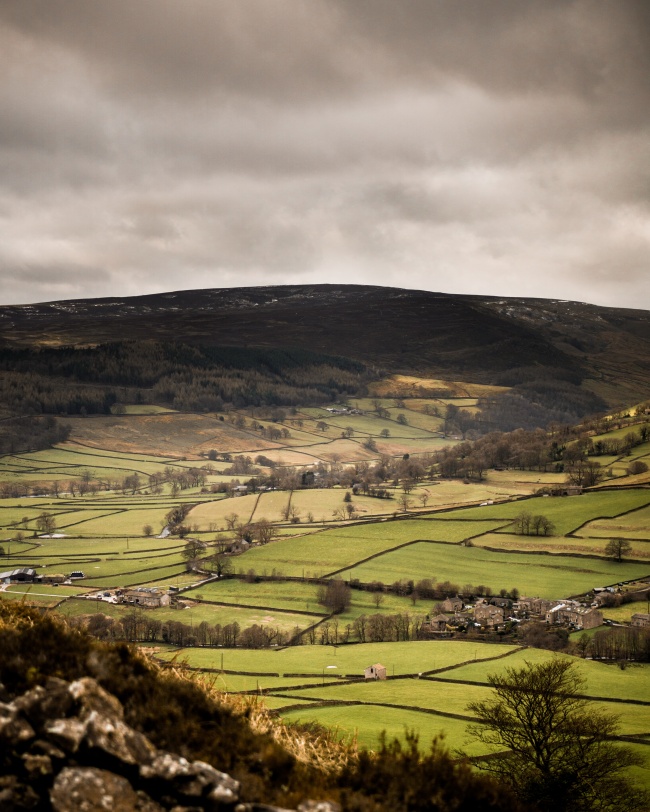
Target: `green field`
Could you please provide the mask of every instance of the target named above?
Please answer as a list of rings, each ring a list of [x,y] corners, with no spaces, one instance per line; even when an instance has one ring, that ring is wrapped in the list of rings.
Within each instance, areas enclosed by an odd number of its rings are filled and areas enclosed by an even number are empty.
[[[205,600],[277,609],[312,612],[325,616],[329,611],[317,601],[318,586],[314,584],[279,581],[264,581],[257,583],[250,583],[237,579],[229,579],[198,586],[184,594],[188,597],[196,597]],[[409,612],[415,615],[423,615],[431,611],[432,602],[421,600],[412,601],[409,597],[404,597],[389,593],[382,593],[379,605],[375,600],[375,593],[354,589],[351,593],[351,607],[336,617],[342,626],[362,614]]]
[[[344,646],[298,646],[275,650],[255,650],[233,649],[224,650],[191,648],[180,650],[189,665],[202,668],[220,668],[221,654],[225,654],[225,670],[260,673],[321,675],[329,669],[338,676],[347,675],[362,677],[364,668],[373,663],[382,662],[392,674],[398,675],[418,673],[442,668],[475,659],[484,660],[519,650],[516,646],[496,644],[490,646],[459,641],[430,642],[424,641],[393,643],[372,643]],[[159,654],[164,659],[169,659],[174,655],[169,651]]]
[[[606,557],[606,547],[611,537],[555,536],[533,536],[501,533],[488,533],[475,540],[475,544],[482,547],[507,551],[538,552],[546,552],[558,554],[586,555]],[[638,560],[650,559],[650,539],[642,540],[632,537],[630,541],[633,551],[629,554],[624,558]]]
[[[547,516],[555,525],[556,534],[563,535],[574,531],[587,522],[602,517],[614,517],[643,506],[650,504],[650,490],[641,488],[625,490],[599,491],[568,497],[539,497],[520,502],[467,509],[462,515],[467,518],[483,519],[494,518],[513,519],[523,511]]]
[[[319,407],[301,409],[284,419],[291,436],[268,442],[251,428],[252,412],[241,412],[247,427],[235,429],[238,412],[217,416],[174,413],[146,405],[127,408],[128,414],[88,419],[62,418],[73,429],[70,441],[51,450],[0,457],[0,480],[23,483],[60,481],[59,495],[0,499],[0,527],[5,537],[3,569],[32,565],[53,573],[83,569],[86,579],[72,587],[13,585],[0,593],[5,600],[22,600],[76,619],[99,611],[119,620],[134,612],[132,607],[76,597],[82,592],[137,585],[192,587],[179,596],[188,607],[138,610],[161,622],[180,621],[195,629],[200,623],[274,626],[287,633],[306,628],[327,616],[315,583],[233,578],[202,584],[200,574],[187,572],[182,553],[186,539],[145,537],[142,528],[149,524],[158,534],[170,509],[186,504],[194,506],[184,520],[190,534],[210,543],[233,539],[224,518],[233,512],[241,524],[265,518],[277,524],[275,541],[231,558],[234,572],[304,577],[327,576],[385,582],[430,580],[486,586],[555,599],[583,593],[595,587],[650,577],[650,487],[633,487],[621,478],[630,459],[650,453],[650,443],[633,450],[631,457],[596,458],[614,471],[616,490],[599,489],[574,497],[517,499],[545,486],[563,484],[564,473],[488,469],[482,481],[442,480],[432,471],[410,491],[408,508],[400,504],[403,482],[387,474],[390,501],[352,495],[355,520],[334,518],[354,480],[384,452],[400,462],[404,455],[427,455],[456,441],[440,436],[444,418],[425,414],[425,405],[436,405],[444,416],[446,402],[473,411],[479,391],[466,389],[467,398],[415,398],[398,407],[394,398],[379,398],[390,418],[377,418],[372,397],[357,401],[365,415],[334,415]],[[287,719],[322,722],[374,748],[382,730],[403,739],[406,727],[418,731],[423,744],[443,732],[450,747],[483,753],[467,736],[467,703],[488,696],[487,675],[528,662],[543,662],[556,654],[499,643],[485,644],[483,635],[474,639],[416,642],[296,646],[263,650],[153,647],[158,657],[210,670],[216,686],[226,691],[258,694]],[[224,474],[231,462],[215,460],[204,485],[172,493],[169,481],[159,494],[149,493],[149,475],[177,473],[206,465],[208,450],[255,456],[260,453],[277,463],[280,482],[287,467],[322,463],[321,476],[355,462],[358,472],[340,487],[269,491],[233,498],[211,491],[210,486],[250,477]],[[588,680],[587,694],[620,715],[623,732],[650,737],[648,665],[629,664],[625,669],[581,659],[577,665]],[[434,612],[434,601],[352,588],[350,609],[328,621],[342,640],[360,615],[408,613],[412,621]],[[108,490],[72,497],[67,483],[80,481],[86,470],[97,480],[118,482],[136,471],[141,481],[136,493]],[[512,519],[524,510],[553,520],[557,536],[544,537],[513,535]],[[608,539],[619,536],[632,540],[634,562],[618,563],[604,556]],[[55,514],[57,538],[35,538],[36,520],[43,511]],[[397,680],[367,683],[361,679],[365,667],[380,661]],[[644,601],[604,611],[605,618],[628,623],[633,612],[648,610]],[[289,503],[300,521],[291,525],[282,514]],[[417,379],[394,379],[395,387],[417,387]],[[378,452],[362,447],[369,436],[376,440]],[[257,422],[276,428],[268,413]],[[459,384],[449,384],[449,392],[463,394]],[[349,425],[354,431],[349,439],[340,436]],[[407,425],[395,420],[403,412]]]
[[[196,603],[184,609],[165,607],[140,611],[149,617],[162,622],[177,621],[194,627],[202,622],[224,625],[237,622],[242,629],[256,624],[279,629],[286,632],[292,632],[296,627],[304,628],[313,622],[314,618],[295,612],[259,611],[235,607],[227,607]],[[99,612],[119,619],[134,612],[133,607],[123,604],[113,604],[89,598],[84,600],[67,601],[57,608],[61,615],[75,617]]]
[[[404,740],[406,731],[417,731],[422,749],[426,750],[431,741],[437,736],[444,733],[446,746],[452,749],[461,748],[470,756],[483,754],[488,751],[479,744],[471,741],[467,734],[467,722],[412,711],[382,707],[379,713],[377,706],[345,705],[340,706],[299,709],[281,712],[282,717],[289,722],[313,722],[332,728],[343,738],[356,740],[359,746],[372,749],[377,747],[382,733],[386,734],[389,741],[393,738]]]
[[[572,556],[558,557],[489,551],[476,547],[472,548],[419,543],[396,551],[389,552],[368,562],[348,569],[340,574],[345,578],[358,578],[364,582],[375,581],[390,583],[397,577],[416,580],[427,577],[459,584],[484,584],[496,591],[516,587],[522,595],[531,595],[550,598],[578,595],[600,586],[641,578],[649,574],[650,565],[619,563],[613,561]]]

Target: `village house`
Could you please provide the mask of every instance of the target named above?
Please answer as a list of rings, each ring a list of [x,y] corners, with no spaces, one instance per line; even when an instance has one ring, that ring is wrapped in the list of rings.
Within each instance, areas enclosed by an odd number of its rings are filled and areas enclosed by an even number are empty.
[[[546,623],[553,625],[558,625],[573,626],[579,629],[590,629],[602,625],[603,621],[603,615],[598,609],[591,607],[586,607],[571,601],[572,602],[561,603],[549,609],[546,615]]]
[[[154,587],[141,587],[139,588],[129,589],[124,592],[122,599],[124,602],[133,604],[147,608],[156,608],[169,605],[171,601],[170,595]]]
[[[504,608],[485,603],[480,603],[475,606],[474,613],[474,620],[482,626],[492,628],[504,622]]]
[[[512,607],[514,614],[519,617],[538,616],[544,616],[555,603],[549,600],[536,597],[522,597],[517,601],[513,602]]]
[[[650,613],[636,613],[632,615],[631,621],[631,625],[635,627],[650,627]]]
[[[440,609],[444,612],[456,612],[462,610],[464,605],[462,600],[458,597],[449,597],[440,603]]]
[[[385,666],[380,663],[376,663],[364,669],[364,677],[367,681],[369,679],[380,680],[387,680],[387,671]]]
[[[440,614],[427,620],[421,624],[418,633],[418,639],[428,639],[446,637],[450,637],[454,634],[449,628],[448,624],[452,622],[454,616]]]

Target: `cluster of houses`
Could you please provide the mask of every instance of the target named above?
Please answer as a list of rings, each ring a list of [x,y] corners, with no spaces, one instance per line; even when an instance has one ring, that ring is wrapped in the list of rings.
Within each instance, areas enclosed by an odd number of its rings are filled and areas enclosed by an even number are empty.
[[[450,636],[458,629],[471,627],[497,631],[504,628],[507,622],[521,623],[526,620],[543,620],[549,625],[558,625],[578,630],[594,628],[603,624],[603,614],[597,607],[572,600],[555,601],[534,597],[524,597],[517,600],[498,597],[478,599],[475,603],[466,603],[459,597],[450,597],[438,605],[440,613],[427,619],[420,629],[420,637],[427,639]]]

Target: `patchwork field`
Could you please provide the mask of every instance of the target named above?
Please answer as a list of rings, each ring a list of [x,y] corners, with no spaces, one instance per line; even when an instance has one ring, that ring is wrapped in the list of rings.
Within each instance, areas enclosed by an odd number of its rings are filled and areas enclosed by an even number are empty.
[[[366,413],[336,415],[318,408],[296,410],[282,424],[292,436],[268,442],[251,428],[251,414],[245,414],[246,428],[235,428],[236,415],[189,415],[141,407],[125,415],[85,419],[65,418],[73,430],[69,441],[51,450],[0,457],[0,482],[59,484],[58,495],[47,490],[0,499],[2,570],[34,566],[40,574],[83,570],[86,578],[72,586],[15,584],[0,588],[0,599],[22,600],[74,619],[101,613],[113,620],[186,624],[191,638],[201,625],[277,628],[288,635],[317,626],[303,641],[314,640],[329,623],[342,640],[361,615],[408,615],[411,624],[439,611],[434,602],[413,595],[352,589],[350,607],[332,619],[319,599],[319,584],[280,579],[337,577],[368,582],[450,581],[461,589],[470,584],[555,599],[581,594],[596,587],[650,577],[650,489],[624,476],[629,458],[603,458],[620,487],[569,497],[529,497],[539,488],[563,484],[563,473],[489,469],[481,482],[431,476],[415,483],[404,503],[400,481],[386,476],[391,500],[352,495],[353,517],[342,518],[347,487],[268,491],[230,498],[211,487],[250,477],[227,474],[233,456],[262,454],[274,463],[279,482],[298,465],[318,466],[322,476],[349,463],[373,465],[382,452],[395,457],[426,455],[457,441],[442,436],[446,403],[471,412],[484,388],[429,381],[397,376],[381,397],[352,402]],[[418,732],[423,743],[444,731],[448,745],[475,755],[483,751],[467,738],[468,702],[487,695],[487,674],[526,662],[541,662],[557,654],[500,643],[485,644],[478,634],[463,640],[296,646],[260,649],[155,646],[157,657],[209,671],[223,691],[253,693],[288,719],[326,723],[372,748],[383,730],[403,738],[406,726]],[[587,693],[621,715],[622,733],[650,739],[648,665],[629,665],[625,670],[582,659],[578,664],[588,681]],[[199,558],[215,553],[218,542],[233,542],[232,514],[241,525],[265,519],[277,525],[275,540],[227,559],[235,577],[205,582],[206,572],[188,572],[184,553],[188,537],[206,542]],[[144,610],[97,600],[98,592],[137,584],[181,591],[179,606]],[[523,511],[547,516],[555,525],[554,536],[515,536],[512,521]],[[158,538],[170,510],[187,506],[185,537]],[[605,547],[612,536],[631,540],[633,561],[619,563],[606,556]],[[201,484],[172,487],[174,479],[206,465],[210,449],[218,453]],[[605,618],[627,624],[634,612],[647,612],[645,601],[605,610]],[[361,679],[365,666],[382,662],[392,680],[366,683]],[[52,514],[56,529],[46,538],[39,524],[44,513]],[[398,390],[419,395],[400,404],[385,393]],[[79,494],[78,485],[86,479],[102,484],[94,492]],[[137,474],[136,488],[117,485]],[[631,456],[639,459],[650,451],[638,446]],[[279,425],[266,418],[258,420],[269,430]],[[377,405],[389,411],[386,418],[373,413]],[[363,447],[372,438],[377,450]]]

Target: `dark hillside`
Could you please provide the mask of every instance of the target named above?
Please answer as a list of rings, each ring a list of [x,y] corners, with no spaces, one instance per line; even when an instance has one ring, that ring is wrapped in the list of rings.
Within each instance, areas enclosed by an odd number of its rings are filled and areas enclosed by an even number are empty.
[[[299,348],[317,353],[349,358],[384,371],[414,373],[467,381],[514,384],[543,379],[560,379],[594,391],[610,404],[632,402],[650,396],[650,313],[568,302],[463,296],[367,286],[315,285],[185,291],[128,298],[71,301],[0,308],[0,343],[6,347],[89,345],[120,340],[153,340],[206,346],[275,349]]]

